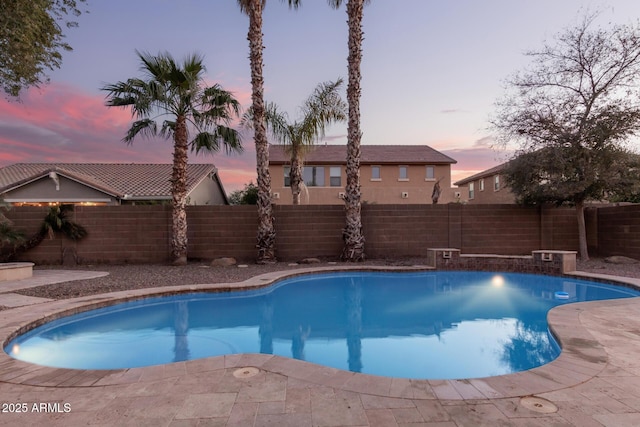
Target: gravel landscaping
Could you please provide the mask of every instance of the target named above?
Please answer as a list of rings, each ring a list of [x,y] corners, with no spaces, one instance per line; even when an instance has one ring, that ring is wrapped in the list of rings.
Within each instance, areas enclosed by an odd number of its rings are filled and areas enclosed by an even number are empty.
[[[35,266],[36,270],[53,269],[107,271],[108,276],[87,280],[82,280],[49,285],[21,290],[17,292],[22,295],[58,299],[64,299],[124,290],[179,285],[238,282],[263,273],[304,268],[310,265],[291,265],[287,263],[278,263],[267,265],[248,264],[244,267],[233,266],[223,267],[213,267],[207,262],[192,262],[185,266],[174,266],[158,264],[126,265],[87,265],[71,267],[65,266]],[[578,261],[578,270],[588,272],[640,278],[640,263],[630,264],[610,264],[601,259],[594,258],[587,262]],[[425,259],[419,258],[395,260],[369,260],[357,265],[383,265],[406,266],[424,264]],[[313,266],[327,266],[325,262]],[[349,265],[339,262],[335,265]]]

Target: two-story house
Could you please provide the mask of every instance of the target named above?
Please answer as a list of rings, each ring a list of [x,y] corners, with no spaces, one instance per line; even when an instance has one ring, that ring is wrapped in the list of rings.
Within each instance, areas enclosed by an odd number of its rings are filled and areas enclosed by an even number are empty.
[[[504,184],[504,180],[501,174],[507,163],[503,163],[494,167],[455,182],[454,185],[459,186],[460,201],[477,204],[511,204],[515,203],[515,196],[508,187]]]
[[[447,203],[455,200],[451,186],[451,165],[457,161],[425,145],[361,145],[360,181],[363,203],[392,204],[431,204],[434,185],[438,182],[441,189],[441,194],[438,203]],[[342,204],[346,179],[346,165],[347,149],[346,145],[319,145],[312,148],[304,157],[303,177],[307,190],[302,192],[301,204]],[[291,204],[292,198],[289,180],[290,158],[286,153],[283,145],[271,145],[269,153],[269,166],[274,203]]]

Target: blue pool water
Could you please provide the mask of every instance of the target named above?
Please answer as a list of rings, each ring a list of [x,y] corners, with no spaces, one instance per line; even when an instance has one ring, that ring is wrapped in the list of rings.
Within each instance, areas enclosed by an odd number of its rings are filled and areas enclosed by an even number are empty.
[[[564,278],[520,274],[467,272],[371,273],[354,272],[299,276],[260,290],[225,293],[201,293],[152,298],[124,303],[55,320],[16,338],[4,348],[14,358],[47,366],[84,369],[109,369],[145,366],[237,353],[267,353],[303,360],[350,371],[405,378],[451,379],[493,376],[529,369],[549,362],[559,355],[560,348],[550,334],[546,320],[547,312],[554,306],[574,302],[639,296],[640,292],[627,288]]]

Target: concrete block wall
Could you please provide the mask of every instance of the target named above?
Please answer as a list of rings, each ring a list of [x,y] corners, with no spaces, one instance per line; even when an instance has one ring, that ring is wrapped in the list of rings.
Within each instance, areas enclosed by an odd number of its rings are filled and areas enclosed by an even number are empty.
[[[512,205],[385,205],[367,204],[362,207],[366,254],[370,258],[427,257],[427,247],[459,248],[463,253],[516,255],[526,255],[537,249],[560,250],[577,250],[577,228],[574,210],[569,208],[530,208]],[[171,208],[167,206],[121,206],[89,207],[77,206],[72,217],[89,230],[89,237],[77,243],[61,237],[45,241],[37,248],[22,255],[17,261],[54,264],[73,259],[83,264],[106,263],[163,263],[169,261],[171,229]],[[241,261],[252,262],[256,255],[257,210],[255,206],[191,206],[186,209],[189,225],[189,257],[207,260],[230,255]],[[306,257],[339,258],[342,248],[342,230],[344,226],[344,208],[340,206],[303,205],[299,206],[274,205],[277,237],[277,257],[283,261],[296,261]],[[600,255],[617,254],[640,257],[640,206],[604,208],[589,213],[587,220],[590,244],[595,244]],[[28,235],[35,233],[46,213],[47,208],[22,207],[12,209],[5,214]]]

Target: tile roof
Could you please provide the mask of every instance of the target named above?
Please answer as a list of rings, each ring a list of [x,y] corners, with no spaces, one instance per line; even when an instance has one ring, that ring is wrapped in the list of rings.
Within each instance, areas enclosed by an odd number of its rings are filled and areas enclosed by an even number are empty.
[[[361,145],[361,164],[448,164],[457,163],[455,160],[436,150],[426,145]],[[306,164],[346,164],[347,145],[315,145],[304,157]],[[288,164],[291,158],[285,153],[283,145],[270,145],[269,160],[271,164]]]
[[[508,162],[496,166],[463,179],[458,181],[452,184],[458,186],[466,184],[481,178],[484,178],[492,176],[501,172],[507,164]]]
[[[0,168],[0,194],[8,191],[54,172],[117,197],[122,198],[126,195],[133,197],[170,197],[170,179],[172,172],[172,164],[107,164],[95,163],[91,164],[83,163],[19,163]],[[216,167],[212,164],[187,164],[187,193],[191,190],[211,173],[217,173]]]

